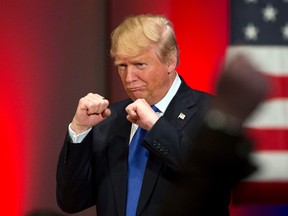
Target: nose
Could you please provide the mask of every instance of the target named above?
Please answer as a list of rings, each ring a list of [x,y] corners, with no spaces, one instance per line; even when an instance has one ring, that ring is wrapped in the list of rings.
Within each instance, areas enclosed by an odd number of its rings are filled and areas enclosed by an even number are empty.
[[[136,72],[134,67],[132,65],[128,65],[130,66],[127,66],[126,77],[126,82],[130,83],[136,80],[137,80]]]

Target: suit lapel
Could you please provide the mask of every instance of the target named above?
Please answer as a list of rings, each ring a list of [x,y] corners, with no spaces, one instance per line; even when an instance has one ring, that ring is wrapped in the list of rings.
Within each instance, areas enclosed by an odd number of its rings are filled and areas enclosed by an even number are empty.
[[[196,102],[195,98],[193,96],[193,91],[183,82],[179,89],[177,93],[172,100],[166,110],[163,117],[167,118],[174,125],[179,129],[183,128],[196,112],[195,106]],[[150,154],[149,158],[147,162],[142,188],[137,211],[137,215],[140,215],[148,201],[153,191],[157,181],[159,177],[162,164],[156,157]]]
[[[177,93],[172,100],[167,108],[166,113],[165,111],[164,117],[170,121],[173,125],[180,129],[184,127],[193,116],[196,112],[196,104],[197,100],[195,97],[194,91],[192,91],[182,80],[182,83]]]
[[[140,214],[144,208],[150,197],[153,191],[158,178],[159,178],[159,174],[161,169],[161,162],[152,155],[150,155],[147,161],[144,178],[143,180],[143,184],[141,189],[141,193],[138,205],[137,211],[137,215],[141,215]]]

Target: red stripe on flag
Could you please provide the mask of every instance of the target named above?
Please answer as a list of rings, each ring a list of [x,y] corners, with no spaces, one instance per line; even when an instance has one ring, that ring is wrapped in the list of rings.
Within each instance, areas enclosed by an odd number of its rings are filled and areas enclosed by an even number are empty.
[[[241,183],[237,185],[234,189],[232,193],[232,205],[247,204],[275,204],[288,203],[288,194],[286,193],[288,190],[288,182],[241,182]]]
[[[288,98],[288,76],[279,76],[267,75],[267,76],[271,82],[271,91],[268,97],[269,98]]]
[[[245,131],[246,135],[252,140],[254,144],[254,148],[256,151],[263,150],[275,151],[280,150],[288,150],[288,142],[287,144],[288,136],[288,129],[264,129],[246,128]]]

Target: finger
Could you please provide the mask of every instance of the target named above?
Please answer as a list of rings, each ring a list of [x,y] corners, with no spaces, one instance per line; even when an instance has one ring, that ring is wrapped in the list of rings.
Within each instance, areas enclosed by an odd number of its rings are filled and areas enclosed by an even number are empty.
[[[137,124],[138,120],[139,119],[134,119],[130,117],[132,116],[127,115],[126,117],[128,121],[132,123]]]
[[[109,101],[105,99],[102,98],[100,101],[97,102],[99,103],[97,109],[98,107],[98,109],[97,113],[100,114],[101,112],[101,114],[106,110],[109,105]],[[107,113],[108,115],[108,110]]]
[[[109,101],[104,97],[98,94],[88,93],[90,94],[87,94],[86,98],[85,96],[86,99],[91,101],[94,102],[101,104],[102,104],[102,103],[107,105],[108,103],[109,105]]]
[[[109,103],[109,101],[105,99],[103,101],[103,97],[99,97],[92,94],[90,94],[85,97],[81,99],[80,100],[80,106],[81,110],[85,110],[86,111],[88,115],[99,114],[100,114],[108,107]]]
[[[101,113],[101,114],[103,118],[108,118],[111,114],[111,110],[107,108]]]
[[[139,119],[139,117],[137,113],[136,108],[132,103],[131,105],[130,105],[126,107],[126,111],[130,117],[131,118],[137,120]]]
[[[85,97],[90,98],[92,100],[98,100],[96,99],[101,100],[105,99],[106,98],[101,95],[92,93],[88,93]]]

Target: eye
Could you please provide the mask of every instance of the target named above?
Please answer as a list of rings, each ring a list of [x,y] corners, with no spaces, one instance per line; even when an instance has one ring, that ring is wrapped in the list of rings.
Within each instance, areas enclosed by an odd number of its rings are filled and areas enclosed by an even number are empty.
[[[145,63],[136,63],[135,65],[138,69],[142,70],[140,69],[145,69],[147,66],[147,64]]]
[[[126,64],[120,64],[118,65],[117,66],[119,71],[121,71],[126,70],[127,66]]]

